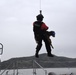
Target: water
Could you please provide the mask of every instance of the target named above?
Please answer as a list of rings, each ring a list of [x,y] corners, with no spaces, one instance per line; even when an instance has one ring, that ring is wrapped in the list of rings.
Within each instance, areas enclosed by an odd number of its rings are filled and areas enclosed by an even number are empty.
[[[66,75],[71,75],[69,74],[73,73],[73,75],[76,75],[76,68],[45,68],[44,70],[42,69],[36,69],[36,75],[45,75],[45,69],[47,71],[47,75],[48,75],[49,72],[53,72],[57,75],[63,75],[61,74]],[[33,69],[18,69],[18,75],[33,75]],[[16,69],[14,70],[6,70],[2,75],[17,75],[17,70]],[[3,73],[3,69],[0,73],[0,75],[1,75],[2,71]],[[34,75],[35,75],[35,74],[34,73]]]

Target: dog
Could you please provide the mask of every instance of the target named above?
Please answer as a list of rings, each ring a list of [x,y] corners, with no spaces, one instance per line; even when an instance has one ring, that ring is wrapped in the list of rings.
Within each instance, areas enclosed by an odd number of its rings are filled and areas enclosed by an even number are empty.
[[[46,31],[46,36],[51,47],[54,49],[53,45],[52,44],[52,40],[51,42],[50,36],[55,37],[55,31]]]

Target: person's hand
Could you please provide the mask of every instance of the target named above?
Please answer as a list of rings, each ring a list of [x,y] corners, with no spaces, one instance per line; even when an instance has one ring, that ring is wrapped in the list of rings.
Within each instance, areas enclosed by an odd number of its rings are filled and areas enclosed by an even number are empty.
[[[52,49],[54,49],[54,47],[52,45]]]

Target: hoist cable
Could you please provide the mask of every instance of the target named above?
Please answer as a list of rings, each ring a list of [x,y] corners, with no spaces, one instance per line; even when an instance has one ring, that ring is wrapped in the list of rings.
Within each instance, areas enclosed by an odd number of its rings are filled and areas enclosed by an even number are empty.
[[[40,14],[42,14],[41,5],[41,0],[40,1]]]
[[[40,1],[40,11],[41,9],[41,0]]]

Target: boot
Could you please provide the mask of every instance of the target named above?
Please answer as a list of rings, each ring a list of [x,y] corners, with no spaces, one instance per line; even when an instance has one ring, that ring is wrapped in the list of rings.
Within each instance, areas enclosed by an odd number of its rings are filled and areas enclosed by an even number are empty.
[[[35,54],[36,59],[37,58],[39,58],[39,56],[37,52]]]
[[[50,53],[46,54],[49,56],[47,57],[54,57],[54,55]]]

